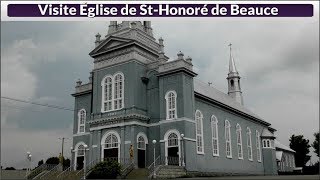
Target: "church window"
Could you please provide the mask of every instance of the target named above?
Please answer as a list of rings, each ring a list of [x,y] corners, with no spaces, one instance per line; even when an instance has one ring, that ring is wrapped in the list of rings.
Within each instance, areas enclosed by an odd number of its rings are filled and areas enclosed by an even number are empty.
[[[118,73],[113,76],[111,75],[107,75],[102,81],[102,106],[101,110],[102,112],[106,112],[114,110],[118,110],[123,108],[124,98],[124,77],[122,73]]]
[[[230,80],[231,85],[233,88],[234,84],[234,80]]]
[[[203,116],[201,112],[202,111],[197,110],[195,114],[196,126],[196,133],[197,149],[197,153],[199,154],[203,154],[204,152],[203,135]]]
[[[231,141],[231,134],[230,127],[231,129],[230,122],[227,120],[225,120],[225,132],[226,148],[226,154],[227,158],[232,158],[232,154]]]
[[[113,148],[117,148],[119,143],[118,140],[117,136],[115,134],[111,133],[107,136],[107,137],[105,141],[104,148],[107,149]]]
[[[123,106],[123,75],[120,73],[119,73],[114,76],[114,110],[121,109]]]
[[[241,127],[238,123],[236,127],[237,141],[238,157],[238,159],[243,159],[243,155],[242,140]]]
[[[143,136],[139,136],[138,139],[138,141],[137,144],[138,142],[137,149],[140,149],[145,150],[146,148],[146,144],[145,140]]]
[[[83,109],[81,109],[78,113],[78,133],[84,133],[85,131],[86,115],[86,111]]]
[[[84,150],[85,152],[84,148],[85,150],[84,145],[79,145],[78,147],[77,154],[78,158],[80,156],[84,156]]]
[[[166,100],[166,116],[167,120],[176,119],[177,117],[177,110],[176,101],[177,95],[175,91],[168,91],[166,94],[165,98]]]
[[[168,137],[168,147],[174,147],[178,146],[178,138],[177,134],[173,133],[171,133]]]
[[[252,142],[251,135],[251,131],[249,127],[247,127],[247,143],[248,155],[248,159],[252,161],[253,160],[252,155]]]
[[[219,156],[219,147],[218,132],[218,122],[217,118],[213,115],[212,114],[211,120],[212,136],[212,144],[213,152],[213,156]]]
[[[256,142],[257,154],[257,158],[258,162],[261,162],[261,150],[260,139],[260,135],[259,131],[256,130]]]

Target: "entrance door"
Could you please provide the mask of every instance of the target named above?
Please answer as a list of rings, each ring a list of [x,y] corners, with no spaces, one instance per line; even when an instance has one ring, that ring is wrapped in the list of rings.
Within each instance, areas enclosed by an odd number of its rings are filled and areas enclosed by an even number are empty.
[[[109,149],[104,149],[104,158],[105,162],[107,160],[111,160],[118,161],[118,148],[113,148]]]
[[[141,168],[145,168],[146,154],[146,140],[144,136],[142,135],[138,135],[137,142],[138,159],[138,167]]]
[[[84,165],[84,156],[78,156],[77,159],[77,164],[76,169],[79,170],[83,169]]]
[[[168,147],[168,165],[179,165],[179,148],[177,147]]]
[[[179,150],[179,142],[178,135],[175,133],[173,132],[169,134],[167,144],[167,157],[166,161],[168,165],[175,165],[179,166],[180,165],[179,161],[180,157]]]
[[[145,168],[145,150],[138,149],[138,167],[141,168]]]

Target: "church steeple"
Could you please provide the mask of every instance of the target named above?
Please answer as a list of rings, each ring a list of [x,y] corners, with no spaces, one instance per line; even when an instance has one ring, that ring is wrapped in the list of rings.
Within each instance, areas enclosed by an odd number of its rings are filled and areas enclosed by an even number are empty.
[[[232,44],[229,44],[230,50],[229,67],[229,71],[227,79],[228,81],[228,95],[235,99],[238,102],[243,105],[243,100],[242,93],[240,85],[240,77],[238,72],[236,68],[235,62],[232,53]]]

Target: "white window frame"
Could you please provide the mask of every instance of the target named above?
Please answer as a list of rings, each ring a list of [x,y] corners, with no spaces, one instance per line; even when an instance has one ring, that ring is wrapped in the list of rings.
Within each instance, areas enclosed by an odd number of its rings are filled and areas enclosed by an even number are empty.
[[[137,149],[147,150],[146,149],[146,147],[148,143],[148,139],[145,133],[141,132],[140,131],[137,135],[137,140],[136,138],[137,145]],[[141,137],[142,137],[144,141],[144,146],[142,149],[139,145],[139,142],[143,142],[138,139]]]
[[[260,141],[261,143],[260,137],[260,133],[257,129],[256,132],[256,141],[257,155],[257,161],[260,162],[262,161],[261,154],[262,156],[261,151],[261,146]]]
[[[272,148],[271,141],[270,139],[263,139],[262,142],[263,148]]]
[[[204,154],[204,147],[203,130],[203,115],[201,111],[200,110],[196,110],[195,116],[196,128],[196,144],[197,154]],[[197,129],[198,131],[198,126],[200,126],[200,131],[202,132],[198,133]],[[201,115],[198,118],[197,114]]]
[[[113,75],[109,74],[104,77],[101,82],[101,91],[102,95],[101,102],[101,112],[105,113],[106,112],[112,112],[110,111],[120,110],[124,108],[124,84],[125,80],[124,75],[122,72],[118,72]],[[106,89],[105,88],[106,85],[105,80],[108,78],[112,79],[111,80],[111,99],[105,100]],[[121,85],[119,90],[120,94],[116,94],[118,92],[114,92],[117,91],[116,86],[118,82],[115,82],[115,79],[119,74],[122,78]],[[111,108],[109,109],[105,109],[105,103],[112,103],[110,104]],[[117,103],[117,108],[115,108],[115,103]],[[121,100],[121,106],[120,108],[119,103]],[[115,98],[116,95],[119,97]],[[120,90],[121,88],[121,92]]]
[[[123,108],[124,102],[123,104],[124,98],[124,77],[123,73],[117,72],[113,77],[113,109],[115,110],[119,110]],[[117,76],[120,76],[121,78],[121,80],[119,81],[116,80]],[[117,108],[115,108],[115,107],[117,103]],[[121,86],[118,85],[121,83]],[[120,102],[121,100],[121,104]],[[117,96],[119,97],[116,97]]]
[[[118,161],[120,164],[120,160],[121,144],[121,140],[120,136],[118,132],[113,130],[111,130],[107,132],[102,136],[101,141],[101,159],[104,159],[104,149],[117,148],[118,148]],[[106,139],[107,139],[109,135],[114,136],[118,139],[117,140],[116,146],[113,146],[114,143],[112,143],[112,147],[106,147],[104,146],[108,143],[106,143]]]
[[[166,95],[165,93],[166,107],[166,119],[168,120],[177,119],[177,95],[176,91],[172,90],[168,91],[167,91]],[[170,103],[173,103],[169,101],[171,100],[170,99],[172,100],[169,96],[172,92],[174,96],[174,108],[172,108],[170,107]],[[170,114],[173,110],[173,113],[174,117],[170,117]]]
[[[228,158],[232,158],[232,150],[231,135],[231,129],[230,131],[231,127],[230,122],[227,120],[225,120],[225,133],[226,149],[226,157]],[[230,152],[228,152],[228,147],[229,145]]]
[[[84,109],[80,109],[78,112],[78,128],[77,133],[85,133],[86,116],[86,110]],[[82,116],[81,112],[82,114],[82,111],[84,113],[83,116],[83,123],[80,123],[82,119],[81,120]],[[83,127],[83,131],[80,131],[81,127]]]
[[[247,129],[247,145],[248,155],[248,159],[251,161],[253,161],[252,148],[252,141],[251,134],[251,130],[248,126]]]
[[[243,152],[242,137],[242,130],[240,125],[238,124],[237,123],[236,128],[237,142],[238,158],[239,159],[241,159],[242,161],[243,157]],[[240,149],[240,153],[239,151]]]
[[[212,138],[212,142],[213,156],[219,156],[219,140],[218,125],[218,120],[213,114],[211,117],[211,122]],[[216,150],[214,144],[216,143]]]

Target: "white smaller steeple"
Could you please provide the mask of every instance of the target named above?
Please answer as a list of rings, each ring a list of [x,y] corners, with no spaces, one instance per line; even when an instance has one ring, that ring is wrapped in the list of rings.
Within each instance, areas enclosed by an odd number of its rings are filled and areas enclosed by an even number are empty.
[[[227,79],[228,81],[228,95],[235,99],[238,102],[243,105],[243,100],[241,88],[240,83],[240,77],[238,72],[236,68],[235,62],[232,53],[232,45],[231,43],[229,44],[230,50],[229,67],[229,71]]]

